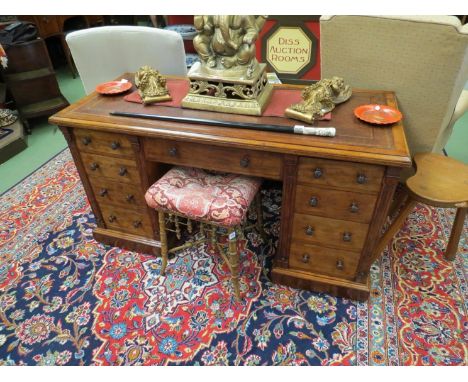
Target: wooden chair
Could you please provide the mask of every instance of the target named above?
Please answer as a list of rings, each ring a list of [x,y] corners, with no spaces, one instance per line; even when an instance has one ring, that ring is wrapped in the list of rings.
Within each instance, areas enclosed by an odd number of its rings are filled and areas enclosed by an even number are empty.
[[[13,98],[27,132],[30,132],[28,120],[34,118],[42,116],[49,116],[70,105],[61,92],[57,80],[56,75],[49,57],[47,48],[44,40],[40,38],[34,40],[12,46],[8,50],[8,56],[9,64],[7,68],[2,70],[2,75],[9,90]]]
[[[380,254],[402,225],[418,201],[436,207],[457,208],[457,211],[451,234],[445,253],[445,258],[451,261],[455,258],[468,207],[468,166],[451,158],[436,153],[424,153],[415,155],[416,174],[407,179],[405,188],[395,203],[395,210],[403,204],[400,212],[380,241],[375,253]]]
[[[169,252],[173,253],[208,241],[210,235],[210,243],[213,251],[219,253],[226,262],[231,272],[233,286],[236,300],[240,302],[239,269],[239,260],[240,256],[239,243],[237,239],[244,236],[245,224],[247,212],[254,198],[257,206],[257,228],[264,237],[260,191],[261,179],[241,175],[213,173],[199,169],[183,167],[174,167],[148,189],[145,198],[148,205],[158,211],[162,262],[161,275],[165,275]],[[179,241],[182,237],[181,227],[186,227],[189,233],[193,232],[193,220],[199,224],[200,238],[169,248],[168,241],[168,232],[174,232]],[[227,235],[227,245],[223,247],[218,239],[219,235]]]

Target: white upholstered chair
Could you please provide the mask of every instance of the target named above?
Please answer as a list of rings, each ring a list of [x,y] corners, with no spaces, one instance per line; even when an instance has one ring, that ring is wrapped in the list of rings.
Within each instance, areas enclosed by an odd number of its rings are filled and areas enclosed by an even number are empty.
[[[99,83],[112,80],[125,72],[134,72],[144,65],[149,65],[158,70],[164,75],[178,75],[185,76],[187,72],[184,47],[182,38],[178,33],[155,28],[139,26],[105,26],[77,31],[67,35],[66,40],[68,44],[77,69],[87,94],[91,93]]]
[[[452,131],[454,123],[468,108],[468,91],[462,91],[468,78],[468,25],[462,26],[459,20],[453,16],[322,16],[320,20],[321,35],[320,39],[321,49],[322,78],[327,78],[335,75],[343,77],[352,87],[388,90],[394,90],[404,117],[405,130],[410,150],[413,155],[419,152],[440,152],[444,147]]]

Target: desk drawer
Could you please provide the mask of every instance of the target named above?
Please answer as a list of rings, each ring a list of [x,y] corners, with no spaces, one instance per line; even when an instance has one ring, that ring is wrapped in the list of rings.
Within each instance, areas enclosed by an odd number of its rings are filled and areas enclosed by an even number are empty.
[[[146,210],[133,209],[129,209],[101,203],[100,207],[106,227],[111,229],[118,230],[123,232],[146,237],[153,237],[153,235],[150,218]]]
[[[95,178],[91,178],[91,183],[96,199],[100,203],[104,203],[117,204],[128,208],[132,208],[132,206],[146,207],[146,203],[143,195],[138,185],[131,184],[127,182],[116,182],[105,179]]]
[[[373,165],[330,160],[302,157],[299,159],[298,174],[298,183],[310,185],[318,185],[335,187],[366,192],[371,192],[376,193],[380,190],[382,177],[384,172],[384,167]]]
[[[150,160],[182,165],[191,166],[212,170],[230,172],[273,179],[281,179],[282,159],[282,155],[274,153],[206,145],[198,143],[184,142],[161,139],[147,139],[144,144],[145,156]]]
[[[359,252],[353,252],[349,251],[332,249],[318,246],[299,243],[294,243],[291,247],[291,252],[289,262],[289,267],[313,272],[319,274],[323,274],[335,277],[349,279],[354,279],[360,256]]]
[[[292,234],[293,240],[301,240],[306,242],[319,244],[333,247],[337,247],[349,250],[354,250],[361,251],[364,244],[369,225],[354,222],[327,218],[316,216],[295,213],[293,223],[293,232]]]
[[[96,178],[106,178],[121,182],[136,184],[140,184],[140,179],[137,167],[135,161],[123,158],[117,158],[85,153],[81,153],[81,155],[85,169],[89,177]]]
[[[74,132],[76,143],[80,151],[95,153],[118,155],[120,157],[125,157],[134,158],[134,152],[130,142],[124,135],[81,129],[74,129]]]
[[[370,223],[377,197],[376,195],[346,191],[342,191],[317,187],[298,185],[296,189],[296,194],[295,211],[304,214],[310,214],[343,220],[349,220],[364,223]]]

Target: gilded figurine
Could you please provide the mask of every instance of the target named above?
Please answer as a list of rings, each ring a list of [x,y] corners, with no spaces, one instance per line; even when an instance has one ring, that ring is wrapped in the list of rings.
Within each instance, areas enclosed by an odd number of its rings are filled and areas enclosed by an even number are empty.
[[[343,78],[335,76],[330,79],[323,79],[316,83],[305,88],[302,92],[303,101],[299,103],[291,105],[285,112],[285,115],[289,117],[311,123],[315,120],[320,118],[334,109],[335,105],[346,101],[351,97],[352,91],[349,85],[345,85]]]
[[[258,63],[256,58],[255,43],[268,16],[230,15],[194,16],[194,25],[198,33],[193,40],[194,46],[200,58],[200,62],[193,65],[188,74],[190,81],[190,92],[183,100],[182,105],[189,108],[220,111],[231,113],[260,115],[269,99],[272,89],[266,76],[266,65]]]
[[[154,69],[149,66],[142,66],[139,70],[135,75],[135,84],[138,89],[141,98],[144,104],[159,102],[170,101],[172,99],[166,86],[166,80],[158,71]]]

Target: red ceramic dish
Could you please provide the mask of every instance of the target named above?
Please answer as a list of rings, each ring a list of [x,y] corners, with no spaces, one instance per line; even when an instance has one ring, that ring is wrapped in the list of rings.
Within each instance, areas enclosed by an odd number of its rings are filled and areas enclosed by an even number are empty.
[[[402,114],[397,110],[389,106],[385,105],[371,104],[366,105],[362,105],[356,108],[354,111],[355,116],[360,119],[366,122],[374,124],[391,124],[400,121],[402,118]]]
[[[119,94],[124,92],[132,88],[132,83],[130,82],[112,81],[100,84],[96,87],[96,91],[101,94],[110,95]]]

